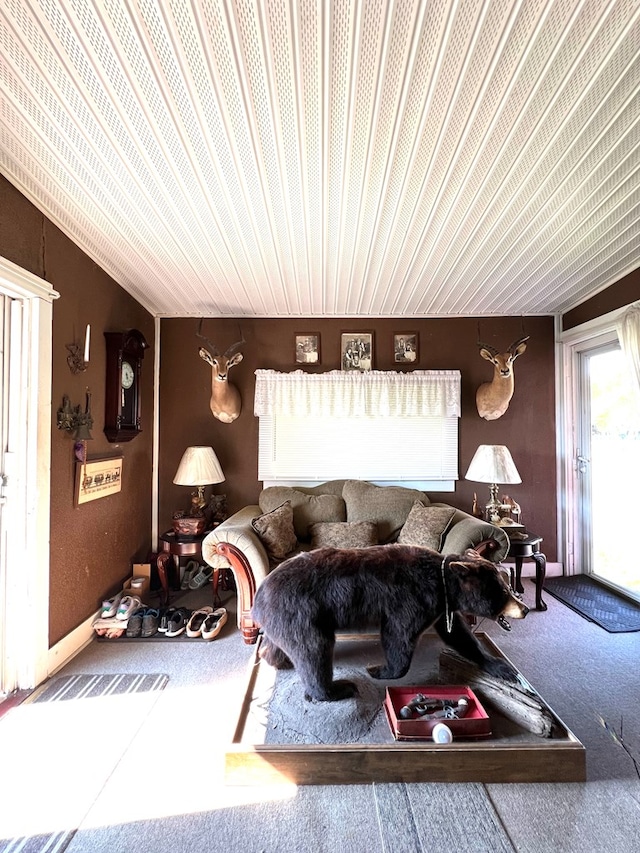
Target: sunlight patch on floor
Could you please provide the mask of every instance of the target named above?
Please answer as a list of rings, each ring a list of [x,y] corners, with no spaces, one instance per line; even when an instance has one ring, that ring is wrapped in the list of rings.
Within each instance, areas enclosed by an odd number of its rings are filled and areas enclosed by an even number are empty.
[[[12,769],[0,779],[0,839],[51,833],[79,827],[96,827],[211,811],[268,801],[285,800],[295,796],[296,786],[283,784],[266,788],[226,788],[223,782],[224,752],[234,715],[229,710],[238,707],[237,696],[245,679],[230,679],[221,697],[220,684],[215,689],[207,684],[162,691],[20,705],[5,715],[0,724],[0,746],[4,766]]]

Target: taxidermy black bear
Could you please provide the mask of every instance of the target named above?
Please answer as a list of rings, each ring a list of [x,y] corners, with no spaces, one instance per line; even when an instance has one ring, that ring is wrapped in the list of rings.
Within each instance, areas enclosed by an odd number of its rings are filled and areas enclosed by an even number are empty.
[[[515,672],[508,663],[485,652],[459,613],[464,613],[496,620],[500,617],[523,619],[529,609],[512,594],[504,578],[495,566],[470,549],[463,555],[444,556],[426,548],[395,544],[356,549],[321,548],[297,555],[285,561],[266,577],[257,591],[252,611],[263,632],[260,654],[266,662],[279,669],[295,667],[304,686],[306,699],[320,701],[342,700],[358,692],[353,682],[333,680],[333,655],[336,630],[365,628],[379,625],[386,665],[368,668],[369,675],[378,679],[398,679],[408,671],[417,642],[423,631],[433,625],[444,642],[490,674],[510,680],[515,680]]]

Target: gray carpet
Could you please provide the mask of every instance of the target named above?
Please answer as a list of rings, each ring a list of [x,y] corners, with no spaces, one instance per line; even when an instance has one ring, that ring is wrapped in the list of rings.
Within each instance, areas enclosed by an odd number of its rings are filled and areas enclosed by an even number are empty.
[[[586,850],[621,853],[635,852],[640,824],[640,784],[633,760],[640,756],[637,667],[640,656],[640,633],[609,634],[550,597],[548,612],[533,611],[508,634],[484,622],[477,629],[488,633],[586,746],[588,782],[584,784],[391,784],[230,789],[223,784],[222,756],[231,736],[253,649],[243,644],[232,615],[219,638],[208,644],[91,645],[66,667],[64,674],[165,671],[171,678],[165,690],[147,695],[159,700],[124,742],[121,728],[95,730],[95,751],[104,763],[104,743],[109,745],[102,783],[78,785],[77,792],[64,791],[64,801],[77,800],[77,810],[65,818],[65,828],[77,830],[67,842],[66,853],[110,853],[133,850],[137,853],[180,853],[210,846],[232,853],[290,853],[304,849],[327,853],[430,853],[461,850],[474,853],[582,853]],[[25,742],[38,768],[23,792],[12,779],[3,794],[0,824],[26,799],[36,816],[60,785],[51,749],[54,738],[37,740],[38,729]],[[603,726],[599,716],[624,740],[625,750]],[[89,703],[57,703],[34,707],[60,709]],[[0,723],[0,737],[10,721],[13,711]],[[90,750],[88,735],[81,754]],[[23,848],[33,853],[43,847]]]
[[[631,632],[640,631],[640,606],[616,594],[586,575],[576,575],[568,577],[552,577],[545,582],[544,589],[564,604],[572,609],[581,616],[611,633]]]

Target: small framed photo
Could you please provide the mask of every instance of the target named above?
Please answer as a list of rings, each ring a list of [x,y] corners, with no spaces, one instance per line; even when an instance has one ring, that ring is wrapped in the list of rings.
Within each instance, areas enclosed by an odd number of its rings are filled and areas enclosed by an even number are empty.
[[[122,476],[123,456],[92,460],[76,461],[75,495],[75,505],[77,506],[121,491],[122,483]]]
[[[419,359],[419,336],[417,332],[407,332],[403,333],[398,333],[393,335],[393,359],[395,364],[408,364],[417,363]]]
[[[295,335],[295,362],[299,364],[320,364],[320,333],[303,333]]]
[[[362,372],[371,370],[373,366],[373,332],[341,332],[341,369],[347,371],[357,371]]]

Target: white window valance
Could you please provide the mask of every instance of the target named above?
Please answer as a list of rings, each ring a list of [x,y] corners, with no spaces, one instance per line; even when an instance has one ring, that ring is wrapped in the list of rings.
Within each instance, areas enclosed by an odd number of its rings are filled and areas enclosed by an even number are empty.
[[[254,413],[258,418],[276,414],[303,417],[400,417],[422,416],[460,417],[461,408],[460,399],[461,375],[459,370],[432,370],[403,372],[381,371],[353,372],[339,370],[316,374],[299,371],[284,373],[273,370],[256,370]]]

